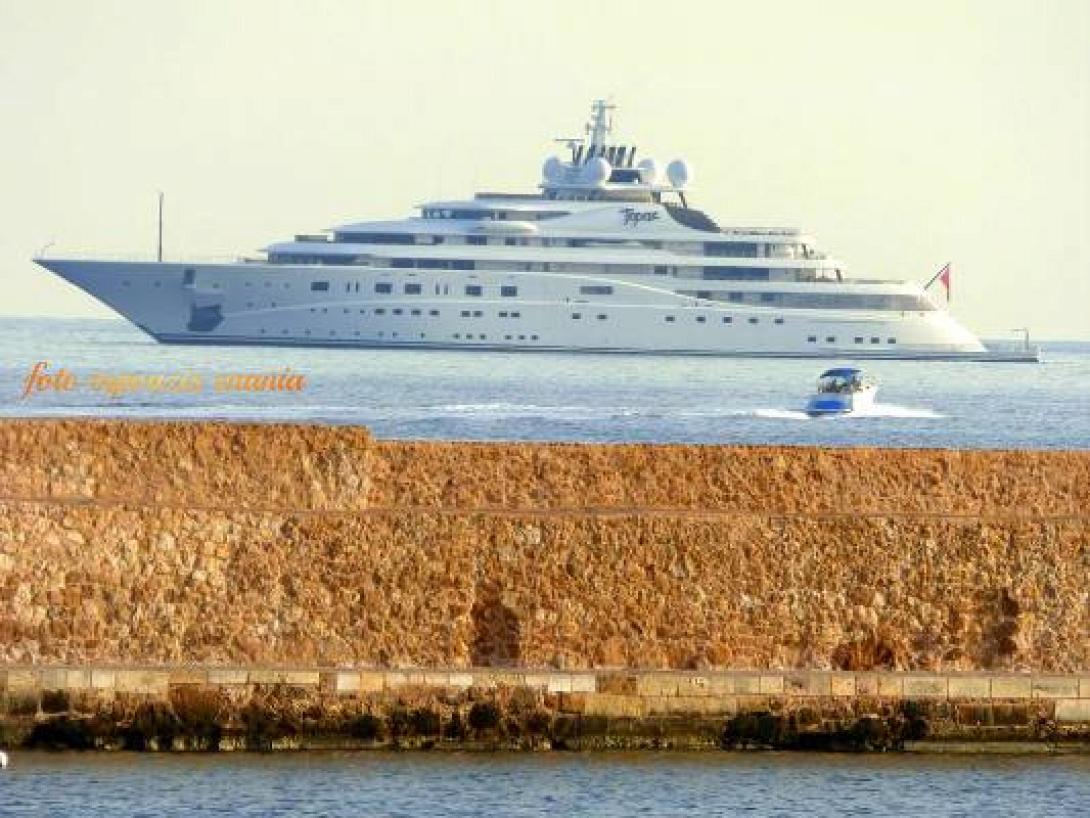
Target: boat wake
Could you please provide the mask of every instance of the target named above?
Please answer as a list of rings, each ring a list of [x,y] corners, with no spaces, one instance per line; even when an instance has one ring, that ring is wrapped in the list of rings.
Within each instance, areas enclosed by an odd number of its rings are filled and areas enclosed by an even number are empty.
[[[813,417],[802,411],[777,409],[762,409],[754,411],[753,416],[766,419],[781,420],[846,420],[884,418],[919,419],[942,419],[944,415],[929,409],[908,407],[891,404],[880,404],[876,403],[848,414]]]

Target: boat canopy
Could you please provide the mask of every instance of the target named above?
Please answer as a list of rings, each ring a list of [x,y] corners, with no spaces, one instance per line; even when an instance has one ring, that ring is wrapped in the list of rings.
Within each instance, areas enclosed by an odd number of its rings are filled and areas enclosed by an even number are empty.
[[[861,391],[868,386],[869,382],[863,375],[862,370],[854,368],[835,368],[826,371],[819,377],[817,389],[819,394],[843,394]]]

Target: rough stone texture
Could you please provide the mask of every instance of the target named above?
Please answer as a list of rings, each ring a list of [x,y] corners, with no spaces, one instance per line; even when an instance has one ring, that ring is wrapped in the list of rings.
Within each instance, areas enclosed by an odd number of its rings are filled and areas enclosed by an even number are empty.
[[[575,508],[676,509],[784,514],[818,513],[1047,516],[1085,515],[1090,507],[1090,452],[833,449],[813,447],[426,442],[374,441],[364,428],[309,425],[56,420],[0,420],[0,496],[28,498],[123,500],[171,505],[284,510],[425,506],[448,509],[571,509]]]
[[[1090,670],[1090,517],[1090,452],[973,452],[686,446],[600,446],[376,442],[361,429],[308,426],[48,421],[0,421],[0,663],[277,663],[349,666],[471,666],[943,670],[1026,669],[1061,673]],[[1039,699],[1071,695],[1067,687],[1041,683]],[[778,693],[758,678],[753,695]]]

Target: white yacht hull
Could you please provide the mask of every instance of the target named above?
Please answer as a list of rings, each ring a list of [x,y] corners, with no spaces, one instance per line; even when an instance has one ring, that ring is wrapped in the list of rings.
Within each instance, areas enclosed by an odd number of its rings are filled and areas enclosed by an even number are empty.
[[[780,309],[693,300],[643,277],[593,277],[535,272],[423,272],[326,265],[295,265],[248,262],[207,264],[41,259],[38,263],[96,297],[160,342],[181,344],[430,348],[864,359],[1033,360],[1035,354],[993,354],[946,312],[873,312],[838,309]],[[465,283],[479,284],[491,294],[514,282],[521,296],[515,298],[466,297]],[[607,280],[614,290],[607,299],[578,298],[579,286]],[[391,294],[376,295],[378,281],[391,283]],[[418,294],[404,295],[406,283],[420,284]],[[325,290],[313,290],[314,282],[324,282]]]

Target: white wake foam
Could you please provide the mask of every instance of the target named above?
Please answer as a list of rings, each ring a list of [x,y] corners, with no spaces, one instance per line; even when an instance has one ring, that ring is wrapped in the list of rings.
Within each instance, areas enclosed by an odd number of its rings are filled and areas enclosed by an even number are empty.
[[[935,419],[941,419],[945,416],[930,409],[909,407],[890,404],[876,403],[851,413],[823,415],[818,417],[812,417],[800,410],[774,409],[758,409],[752,413],[755,417],[778,420],[824,420],[837,419],[846,420],[876,418]]]

